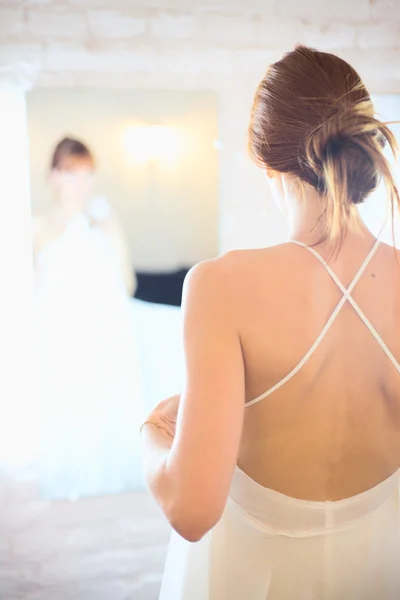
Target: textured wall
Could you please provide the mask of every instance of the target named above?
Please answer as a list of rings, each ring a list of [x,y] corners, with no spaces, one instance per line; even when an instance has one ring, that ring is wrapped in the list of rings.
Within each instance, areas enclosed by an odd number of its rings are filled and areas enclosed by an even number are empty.
[[[354,64],[374,92],[400,92],[399,46],[400,42],[400,3],[396,0],[337,0],[333,2],[285,0],[201,0],[151,0],[144,2],[93,0],[2,0],[0,7],[0,74],[19,81],[29,80],[40,86],[136,87],[162,89],[198,89],[217,90],[220,94],[220,132],[223,145],[221,150],[220,231],[221,250],[242,246],[251,246],[279,241],[285,233],[285,226],[273,208],[263,209],[265,193],[261,175],[247,162],[245,137],[249,111],[255,87],[269,63],[299,42],[337,53]]]
[[[133,3],[126,0],[117,0],[112,3],[101,0],[35,0],[29,1],[3,0],[0,7],[1,70],[25,58],[40,73],[38,84],[91,85],[105,82],[109,85],[204,87],[229,88],[230,84],[238,88],[240,79],[258,79],[267,64],[299,41],[325,50],[334,51],[356,64],[375,91],[399,91],[398,57],[400,4],[394,0],[339,0],[329,3],[312,0],[300,3],[295,0],[250,0],[245,3],[239,0],[193,1],[189,3],[183,0]]]

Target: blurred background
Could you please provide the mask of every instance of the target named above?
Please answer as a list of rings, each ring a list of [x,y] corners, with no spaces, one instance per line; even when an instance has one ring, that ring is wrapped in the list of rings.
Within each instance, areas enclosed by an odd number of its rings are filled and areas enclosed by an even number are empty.
[[[272,245],[286,240],[286,223],[268,198],[263,174],[248,160],[246,134],[254,91],[269,65],[298,42],[336,53],[354,65],[370,89],[380,118],[400,122],[400,4],[395,0],[341,0],[327,5],[315,0],[251,0],[155,1],[140,2],[93,0],[1,0],[0,5],[0,161],[2,309],[0,313],[3,369],[0,393],[0,600],[150,600],[157,599],[169,530],[143,486],[140,466],[138,428],[145,415],[159,400],[180,391],[183,381],[180,307],[184,277],[193,264],[232,249]],[[365,221],[376,235],[382,228],[386,214],[384,191],[380,188],[361,210]],[[390,221],[382,238],[393,244]],[[392,127],[400,140],[399,124]]]
[[[153,91],[128,89],[38,89],[31,90],[27,96],[33,212],[40,213],[51,201],[47,179],[49,158],[56,142],[62,139],[66,134],[83,139],[95,155],[98,165],[96,192],[109,200],[123,223],[133,266],[139,271],[170,271],[191,266],[197,262],[215,256],[218,251],[218,155],[215,144],[218,139],[218,97],[215,92],[197,91],[176,92],[168,90]]]

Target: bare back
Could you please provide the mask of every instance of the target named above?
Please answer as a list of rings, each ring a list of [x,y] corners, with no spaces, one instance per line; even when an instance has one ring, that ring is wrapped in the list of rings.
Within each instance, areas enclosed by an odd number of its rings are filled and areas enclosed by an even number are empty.
[[[261,485],[294,497],[312,500],[335,500],[352,496],[376,485],[394,472],[400,466],[400,373],[395,363],[400,360],[400,266],[398,253],[385,244],[380,244],[350,295],[382,338],[393,358],[393,363],[348,300],[343,300],[341,308],[318,346],[295,374],[272,394],[246,409],[243,433],[238,462],[240,468]],[[306,249],[289,243],[267,249],[235,252],[229,258],[235,305],[246,370],[246,401],[250,402],[285,378],[308,353],[330,319],[343,294],[319,260]],[[328,262],[345,289],[349,286],[374,244],[373,236],[360,237],[349,235],[336,260]],[[326,257],[322,246],[318,253]]]

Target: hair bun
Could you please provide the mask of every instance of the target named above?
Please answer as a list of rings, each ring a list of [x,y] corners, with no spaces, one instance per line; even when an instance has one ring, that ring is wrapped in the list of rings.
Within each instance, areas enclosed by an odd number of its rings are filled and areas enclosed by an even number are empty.
[[[354,204],[362,203],[369,193],[375,189],[379,182],[379,177],[374,160],[376,151],[384,145],[383,138],[380,129],[383,124],[374,117],[372,103],[368,99],[349,106],[342,106],[335,111],[310,133],[306,146],[307,167],[313,172],[318,191],[325,192],[329,186],[327,179],[332,170],[328,167],[334,166],[338,175],[347,173],[347,183],[348,199]],[[347,168],[343,168],[345,161]]]
[[[252,111],[249,132],[249,147],[254,158],[260,166],[289,177],[299,197],[305,198],[308,191],[302,184],[304,183],[318,191],[323,209],[319,225],[323,233],[321,239],[342,240],[345,232],[359,223],[359,215],[354,205],[363,202],[376,187],[380,178],[384,180],[392,208],[400,203],[400,198],[390,164],[382,150],[385,140],[394,152],[397,148],[396,139],[388,127],[374,117],[374,109],[367,89],[355,69],[340,57],[303,46],[298,46],[291,52],[287,53],[277,62],[270,66],[256,93]]]

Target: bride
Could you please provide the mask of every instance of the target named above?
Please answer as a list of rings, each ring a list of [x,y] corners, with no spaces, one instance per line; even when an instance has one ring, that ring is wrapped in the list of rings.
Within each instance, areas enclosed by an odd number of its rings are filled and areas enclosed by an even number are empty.
[[[57,145],[51,161],[50,182],[53,202],[50,210],[34,221],[35,296],[38,386],[40,411],[40,464],[43,493],[48,498],[78,497],[84,495],[115,493],[138,486],[141,482],[137,438],[134,434],[142,414],[142,389],[130,300],[135,284],[126,243],[118,222],[107,203],[103,200],[91,201],[94,169],[94,159],[89,149],[78,140],[66,138]]]
[[[367,90],[355,70],[339,57],[300,46],[270,67],[257,92],[250,127],[250,147],[259,166],[265,171],[275,200],[289,221],[289,242],[274,247],[233,252],[199,265],[190,274],[185,285],[184,326],[186,378],[183,394],[160,403],[142,427],[145,474],[149,486],[174,529],[161,592],[161,600],[393,600],[399,597],[400,581],[400,252],[374,237],[361,220],[357,209],[384,179],[393,209],[399,204],[399,193],[382,147],[395,147],[395,138],[388,126],[377,119]]]

